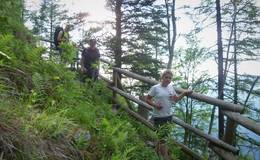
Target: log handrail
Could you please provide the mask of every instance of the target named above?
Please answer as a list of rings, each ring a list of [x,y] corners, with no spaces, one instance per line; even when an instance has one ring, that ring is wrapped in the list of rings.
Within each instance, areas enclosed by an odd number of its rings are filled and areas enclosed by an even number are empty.
[[[218,147],[211,144],[209,144],[209,146],[215,153],[221,157],[226,160],[237,160],[237,157],[230,152],[228,152]]]
[[[234,121],[238,123],[248,129],[259,135],[260,135],[260,123],[259,123],[248,118],[241,115],[241,114],[233,112],[227,111],[223,111],[224,116],[225,115]]]
[[[200,101],[206,102],[206,103],[221,107],[221,109],[226,110],[232,111],[235,112],[239,112],[239,113],[243,112],[244,108],[243,106],[224,101],[224,100],[217,99],[212,97],[197,93],[194,92],[190,95],[188,96],[191,98],[196,99]],[[120,68],[113,67],[113,69],[120,73],[130,77],[133,78],[134,78],[152,85],[158,84],[159,82],[155,80],[150,79],[132,72],[126,71]],[[113,64],[106,60],[101,58],[100,60],[105,63],[109,64],[109,65],[113,66]],[[179,93],[180,93],[184,90],[183,89],[174,87],[176,88],[173,88]]]
[[[239,113],[233,113],[236,112],[242,112],[244,107],[240,105],[236,104],[231,104],[233,103],[228,102],[218,99],[207,96],[197,93],[193,92],[191,95],[187,95],[190,97],[207,103],[221,107],[224,111],[224,114],[228,117],[234,120],[246,128],[260,135],[260,123],[255,122],[243,116]],[[114,71],[115,70],[120,73],[130,77],[133,78],[146,82],[153,85],[159,83],[158,81],[152,80],[140,75],[128,71],[122,70],[124,69],[114,67]],[[174,89],[179,93],[183,91],[183,89],[177,88]]]
[[[108,86],[108,88],[109,88],[115,92],[116,92],[122,96],[131,100],[143,106],[149,110],[152,110],[153,108],[152,106],[142,101],[127,93],[115,87]]]
[[[244,110],[244,107],[240,105],[236,104],[235,104],[211,97],[207,96],[197,93],[194,92],[188,97],[196,99],[200,101],[206,102],[206,103],[221,107],[225,112],[224,113],[226,116],[234,120],[246,128],[260,135],[260,123],[255,122],[245,117],[240,114],[238,114]],[[134,78],[141,81],[145,82],[152,85],[160,83],[158,81],[150,79],[132,72],[126,71],[120,68],[113,67],[114,70],[129,77]],[[101,59],[102,62],[107,63],[110,65],[114,65],[113,64],[103,59]],[[183,91],[183,89],[177,88],[174,89],[179,93]],[[229,111],[238,112],[240,112],[235,114]]]
[[[189,95],[190,98],[197,99],[197,100],[205,102],[209,104],[215,105],[221,107],[221,109],[226,110],[232,111],[235,112],[242,112],[244,107],[240,105],[234,104],[218,99],[212,97],[206,96],[205,95],[193,92],[191,95]],[[151,84],[151,85],[158,84],[159,82],[155,80],[152,80],[143,76],[137,74],[132,72],[126,71],[120,68],[113,67],[113,69],[120,73],[130,77],[133,78],[137,79],[144,82]],[[177,93],[181,93],[183,90],[184,89],[174,87]]]
[[[240,124],[241,125],[255,133],[260,135],[260,124],[248,118],[241,115],[244,110],[244,106],[239,105],[228,102],[201,94],[193,92],[189,97],[218,107],[223,110],[224,115]],[[173,122],[192,132],[208,141],[210,145],[209,146],[212,150],[225,160],[232,160],[238,158],[233,154],[238,154],[239,150],[235,147],[225,142],[205,133],[201,130],[197,129],[174,116],[172,122]],[[108,64],[112,67],[113,71],[118,73],[147,83],[151,85],[159,84],[159,82],[137,74],[132,72],[127,71],[121,68],[113,67],[114,65],[108,61],[103,59],[99,59],[103,62]],[[148,104],[121,90],[114,86],[109,86],[110,89],[115,93],[119,94],[124,97],[133,101],[151,111],[153,107]],[[150,128],[154,130],[154,127],[147,123],[145,119],[140,119],[140,116],[135,112],[128,108],[124,108],[125,111],[143,123]],[[193,155],[193,151],[183,144],[177,144],[183,148],[181,149],[187,153],[191,150],[191,155]],[[174,87],[177,93],[183,92],[183,89]],[[111,84],[115,84],[111,80],[104,79]],[[106,78],[101,76],[102,79]]]
[[[148,121],[142,117],[138,114],[127,107],[123,106],[120,107],[125,111],[131,116],[136,119],[140,122],[145,125],[150,129],[154,131],[155,131],[155,128],[152,123]],[[185,145],[174,140],[173,141],[174,143],[178,145],[181,149],[182,150],[193,157],[194,159],[199,160],[203,160],[203,158],[199,155],[193,151],[188,147]],[[115,101],[120,104],[116,99]]]
[[[202,137],[208,141],[215,144],[216,145],[222,148],[230,151],[237,154],[239,150],[233,146],[226,143],[221,140],[218,139],[210,135],[209,135],[198,129],[193,127],[190,125],[184,122],[178,118],[174,116],[173,117],[172,122],[173,122],[183,127],[184,128],[189,130],[199,136]],[[142,101],[127,93],[126,93],[119,89],[118,88],[109,86],[109,88],[115,92],[116,92],[122,96],[128,98],[133,101],[151,110],[150,105]]]

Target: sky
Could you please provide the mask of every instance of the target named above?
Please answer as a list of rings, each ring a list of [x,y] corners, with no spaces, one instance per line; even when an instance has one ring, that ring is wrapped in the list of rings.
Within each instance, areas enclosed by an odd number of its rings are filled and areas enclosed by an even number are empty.
[[[89,16],[87,19],[89,26],[94,24],[90,22],[103,22],[109,20],[114,20],[114,14],[105,7],[106,3],[106,0],[61,0],[61,3],[66,4],[66,8],[72,13],[84,12],[88,12]],[[181,11],[176,11],[176,16],[179,17],[177,23],[177,32],[181,34],[189,32],[192,27],[193,29],[193,24],[189,18]],[[245,74],[260,75],[260,60],[256,61],[244,62],[238,66],[238,70],[240,74],[247,73]],[[209,28],[199,35],[201,41],[201,45],[208,47],[214,45],[216,42],[216,32],[214,27]],[[217,64],[209,60],[205,62],[201,65],[201,70],[207,70],[212,75],[217,75]],[[198,6],[200,1],[201,0],[176,0],[176,8],[181,7],[179,6],[185,5]],[[39,0],[26,0],[29,6],[35,8],[39,7]],[[184,47],[186,46],[185,42],[183,38],[178,38],[176,43],[176,47]],[[260,5],[260,0],[256,2],[259,7]],[[163,2],[162,0],[158,0],[157,3]]]

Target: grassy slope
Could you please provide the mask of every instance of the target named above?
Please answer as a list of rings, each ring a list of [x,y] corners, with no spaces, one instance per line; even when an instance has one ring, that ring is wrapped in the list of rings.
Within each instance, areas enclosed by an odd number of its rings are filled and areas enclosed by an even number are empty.
[[[20,96],[16,96],[9,94],[7,89],[2,88],[3,97],[1,97],[0,108],[1,117],[0,120],[0,144],[3,157],[7,159],[66,159],[103,159],[157,159],[154,151],[146,147],[139,133],[143,133],[142,137],[151,134],[146,128],[134,122],[121,112],[117,115],[111,111],[111,106],[109,102],[110,91],[107,90],[104,84],[98,83],[93,85],[81,84],[75,79],[74,73],[68,71],[61,65],[46,61],[41,64],[41,73],[35,72],[31,73],[33,87],[28,90],[24,89],[20,90],[14,86],[10,85]],[[137,131],[137,127],[145,130],[141,132]],[[11,78],[2,73],[2,77]]]
[[[159,159],[153,149],[149,148],[144,144],[144,140],[157,137],[144,126],[134,121],[122,112],[116,114],[111,111],[110,97],[111,93],[102,83],[90,84],[81,84],[78,80],[77,75],[67,69],[64,64],[59,64],[54,61],[41,59],[46,49],[39,47],[35,47],[37,42],[24,26],[20,18],[21,12],[21,0],[15,0],[11,2],[5,1],[0,6],[1,10],[0,41],[0,159],[5,159],[10,160],[19,159],[63,159],[113,159],[117,160],[126,159]]]

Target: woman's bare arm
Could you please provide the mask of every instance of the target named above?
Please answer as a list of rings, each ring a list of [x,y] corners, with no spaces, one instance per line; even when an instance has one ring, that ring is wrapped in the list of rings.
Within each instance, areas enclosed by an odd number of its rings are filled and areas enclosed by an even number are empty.
[[[190,94],[194,91],[190,90],[186,90],[181,93],[182,94],[172,96],[171,98],[174,102],[178,102],[180,100],[185,96]]]
[[[158,103],[159,104],[154,103],[153,98],[152,96],[148,95],[146,98],[146,102],[150,105],[154,107],[155,108],[160,109],[163,107]]]

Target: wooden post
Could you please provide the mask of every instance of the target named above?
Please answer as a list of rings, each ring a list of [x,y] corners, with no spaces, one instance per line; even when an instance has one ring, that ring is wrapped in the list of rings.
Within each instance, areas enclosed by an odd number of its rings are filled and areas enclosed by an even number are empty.
[[[225,115],[239,124],[250,130],[255,133],[260,135],[260,123],[250,119],[241,115],[241,114],[228,111],[224,111],[223,114]]]
[[[137,113],[145,119],[147,120],[149,115],[149,110],[148,110],[143,106],[139,104],[138,106],[138,110]],[[142,101],[145,101],[146,97],[147,96],[141,96],[138,98]]]
[[[117,87],[117,73],[114,69],[113,71],[113,85],[116,89]],[[116,104],[114,100],[116,100],[116,93],[117,92],[113,91],[113,95],[112,100],[113,102],[111,103]]]
[[[216,146],[217,146],[224,149],[225,150],[230,151],[236,154],[238,154],[239,150],[233,146],[228,144],[223,141],[218,139],[203,132],[202,130],[195,128],[192,126],[186,123],[180,119],[174,116],[172,118],[172,122],[173,122],[181,126],[186,129],[187,129],[197,135],[205,139],[210,142]]]
[[[235,136],[237,125],[237,123],[233,120],[231,118],[227,118],[225,133],[224,140],[226,142],[229,144],[234,145],[235,143]]]
[[[222,159],[227,160],[237,160],[237,157],[233,154],[232,153],[227,151],[223,149],[213,145],[213,144],[210,143],[209,146],[216,154],[217,152],[217,156],[218,154]]]
[[[103,80],[109,84],[109,86],[113,85],[113,81],[112,81],[105,77],[100,74],[98,76]]]
[[[109,87],[112,91],[117,93],[124,97],[128,98],[128,99],[133,101],[137,103],[138,104],[142,105],[143,106],[149,110],[152,110],[153,108],[152,106],[142,101],[127,93],[115,87],[112,87],[108,86],[108,89]]]
[[[123,86],[121,82],[121,77],[120,79],[119,74],[117,74],[117,88],[122,89],[120,90],[125,91],[123,88]],[[129,100],[130,99],[128,99],[125,97],[126,102],[129,108],[133,110],[134,109],[132,105]]]

